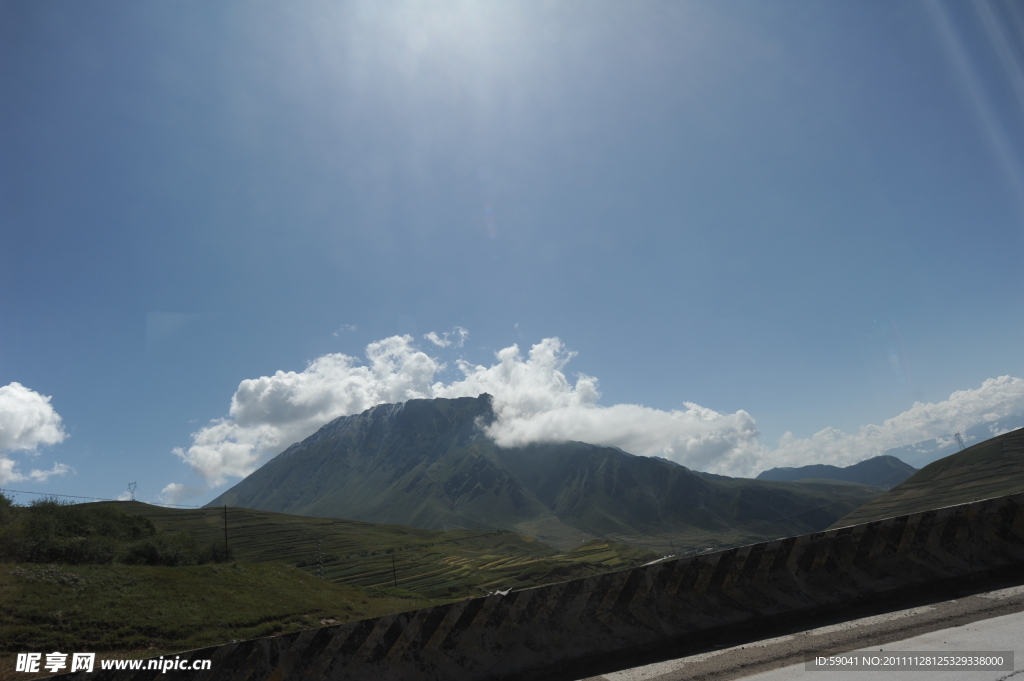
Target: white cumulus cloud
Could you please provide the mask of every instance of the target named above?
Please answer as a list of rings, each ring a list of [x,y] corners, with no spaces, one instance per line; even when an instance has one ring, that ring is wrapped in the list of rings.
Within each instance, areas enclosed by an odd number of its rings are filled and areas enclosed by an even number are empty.
[[[34,469],[30,471],[27,477],[37,482],[44,482],[48,481],[50,477],[57,476],[61,476],[75,472],[73,468],[65,464],[59,463],[54,463],[50,470],[44,470]]]
[[[0,455],[0,484],[19,481],[25,478],[16,472],[16,462],[6,456]]]
[[[158,503],[172,506],[179,505],[182,500],[192,498],[200,495],[207,491],[206,487],[185,485],[181,483],[170,483],[164,487],[157,496]],[[130,494],[126,493],[122,493],[117,500],[130,500]]]
[[[0,451],[23,450],[34,450],[41,445],[50,445],[62,442],[67,436],[63,429],[61,418],[50,404],[51,397],[42,395],[16,382],[0,387]]]
[[[76,473],[75,469],[63,463],[56,463],[48,470],[34,469],[30,470],[26,475],[17,470],[17,462],[4,456],[0,456],[0,483],[19,482],[29,480],[36,482],[46,483],[51,477],[65,475],[69,473]]]
[[[42,395],[16,382],[0,387],[0,452],[26,451],[35,453],[38,447],[62,442],[68,436],[63,428],[62,420],[50,403],[51,397]],[[16,461],[0,453],[0,483],[15,482],[29,479],[45,482],[50,476],[66,474],[72,470],[64,464],[56,464],[51,471],[33,470],[26,476],[18,472]]]

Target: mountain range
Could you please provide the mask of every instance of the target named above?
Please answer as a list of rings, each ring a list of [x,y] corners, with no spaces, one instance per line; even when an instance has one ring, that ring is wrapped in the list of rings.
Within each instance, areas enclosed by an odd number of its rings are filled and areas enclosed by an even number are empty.
[[[538,538],[558,548],[568,548],[596,536],[662,550],[712,548],[821,530],[879,494],[882,490],[840,481],[783,482],[737,479],[695,472],[665,459],[632,455],[620,449],[577,442],[543,443],[511,448],[497,446],[483,431],[494,418],[489,394],[473,398],[418,400],[376,406],[360,414],[337,418],[303,441],[293,445],[207,505],[226,505],[293,514],[398,524],[431,529],[507,529]]]
[[[918,470],[893,456],[881,455],[846,467],[818,464],[796,467],[783,467],[770,469],[759,474],[756,479],[762,480],[793,481],[813,479],[837,480],[858,483],[887,490],[903,482]]]

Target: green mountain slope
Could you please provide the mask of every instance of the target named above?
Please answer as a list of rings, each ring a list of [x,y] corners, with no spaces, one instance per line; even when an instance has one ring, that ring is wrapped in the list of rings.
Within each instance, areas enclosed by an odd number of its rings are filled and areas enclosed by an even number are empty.
[[[900,485],[879,496],[835,523],[834,528],[964,503],[975,500],[1024,492],[1024,429],[1018,429],[972,446],[928,465]]]
[[[880,490],[848,483],[821,481],[806,483],[761,482],[696,473],[664,459],[630,455],[617,449],[573,442],[540,444],[514,449],[498,449],[498,460],[563,523],[597,536],[640,545],[674,548],[706,548],[754,542],[765,539],[816,531],[828,525],[834,518],[876,496]]]
[[[425,528],[516,529],[521,523],[543,529],[535,535],[564,548],[594,537],[564,525],[516,479],[494,461],[495,446],[480,433],[476,420],[493,418],[488,395],[477,398],[418,400],[377,406],[356,416],[338,418],[307,439],[291,447],[209,504],[236,506],[300,515],[351,519],[377,523],[391,523]]]
[[[881,490],[842,482],[788,483],[734,479],[700,474],[663,459],[633,456],[618,449],[574,442],[501,449],[485,436],[479,426],[494,418],[488,394],[475,398],[413,400],[397,405],[380,405],[361,414],[337,419],[309,438],[293,446],[210,503],[287,513],[434,528],[505,529],[527,534],[564,549],[597,536],[664,550],[722,546],[820,530],[877,495]]]
[[[770,469],[759,474],[757,480],[792,481],[813,479],[824,480],[837,480],[862,484],[887,490],[903,482],[918,470],[893,456],[880,455],[847,467],[818,464],[799,467],[783,467]]]

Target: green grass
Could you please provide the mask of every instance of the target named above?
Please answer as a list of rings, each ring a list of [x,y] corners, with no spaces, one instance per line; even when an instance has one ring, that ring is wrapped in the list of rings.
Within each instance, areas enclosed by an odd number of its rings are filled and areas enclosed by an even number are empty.
[[[236,563],[167,566],[108,564],[0,563],[0,678],[12,678],[16,652],[97,652],[99,657],[146,657],[404,611],[510,588],[524,588],[635,566],[656,557],[648,550],[602,540],[589,541],[564,554],[534,539],[510,532],[459,530],[446,532],[228,508],[228,540]],[[224,541],[223,509],[174,510],[133,502],[105,502],[80,506],[89,516],[95,508],[112,507],[149,520],[158,532],[169,537],[190,536],[201,546]],[[323,578],[319,577],[318,543],[323,560]]]
[[[107,565],[6,564],[0,564],[0,678],[15,678],[13,668],[16,652],[97,652],[108,657],[146,657],[305,629],[422,607],[434,602],[400,590],[368,589],[331,583],[282,564],[211,564],[186,567]]]
[[[275,561],[296,566],[310,574],[319,574],[318,545],[325,579],[335,583],[366,587],[396,587],[434,599],[482,595],[490,591],[532,586],[635,566],[654,558],[653,551],[604,540],[591,540],[564,554],[534,539],[508,531],[454,530],[448,532],[336,519],[317,518],[228,507],[228,543],[237,560],[255,563]],[[150,519],[157,528],[170,532],[186,530],[194,535],[200,544],[224,540],[224,509],[178,510],[146,505],[138,502],[103,502]]]
[[[684,526],[674,531],[666,531],[656,536],[622,533],[609,535],[612,539],[631,545],[642,545],[662,553],[688,555],[720,550],[819,531],[848,509],[860,506],[880,494],[881,490],[855,483],[832,480],[804,480],[797,482],[765,481],[759,489],[746,488],[747,480],[722,478],[716,480],[722,488],[735,491],[740,500],[733,506],[733,516],[716,518],[721,521],[722,529],[712,530],[691,526]],[[761,517],[744,507],[743,493],[759,495],[757,508],[767,512]],[[745,504],[752,506],[754,502],[749,500]]]

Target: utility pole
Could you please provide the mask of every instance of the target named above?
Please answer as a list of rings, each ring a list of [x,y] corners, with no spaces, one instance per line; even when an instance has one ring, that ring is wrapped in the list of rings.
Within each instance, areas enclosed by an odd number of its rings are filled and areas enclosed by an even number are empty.
[[[395,562],[395,557],[393,553],[392,552],[393,572],[393,583],[395,588],[397,588],[397,576]]]
[[[229,556],[228,539],[227,516],[227,507],[225,503],[223,511],[224,527],[225,561],[227,561]]]
[[[321,579],[324,577],[323,570],[323,561],[322,542],[322,538],[319,534],[317,537],[317,551],[318,571],[318,575]]]
[[[954,436],[959,446],[959,450],[962,451],[965,447],[964,443],[961,436],[959,432],[955,432]]]

